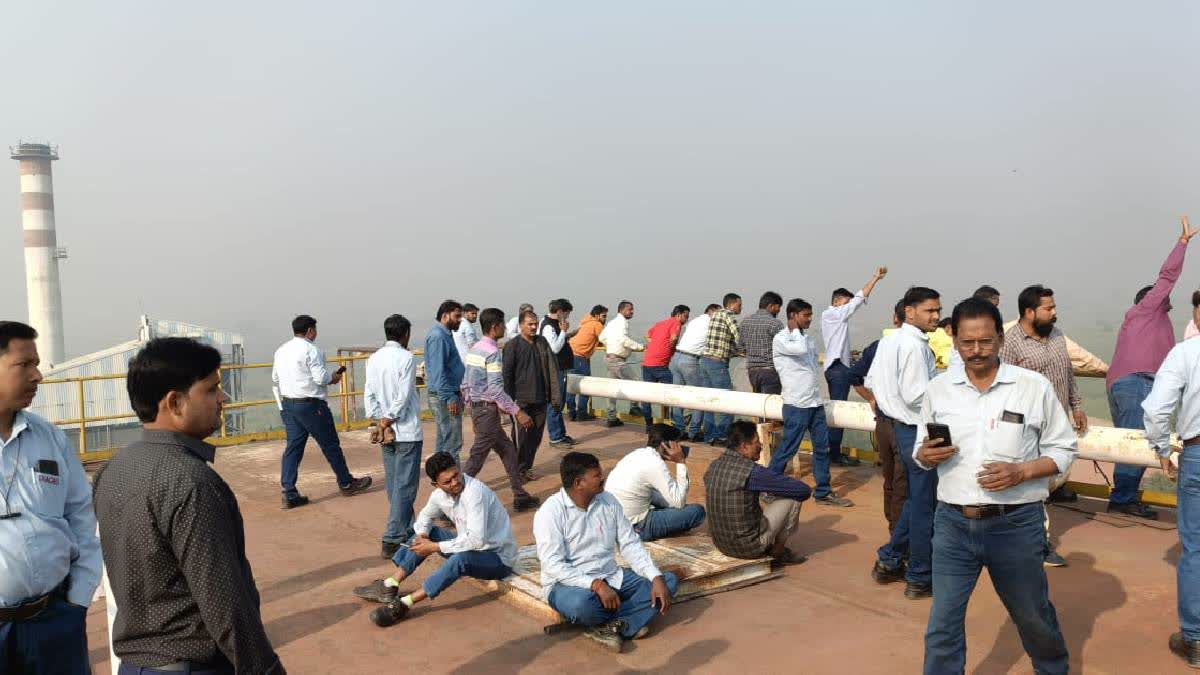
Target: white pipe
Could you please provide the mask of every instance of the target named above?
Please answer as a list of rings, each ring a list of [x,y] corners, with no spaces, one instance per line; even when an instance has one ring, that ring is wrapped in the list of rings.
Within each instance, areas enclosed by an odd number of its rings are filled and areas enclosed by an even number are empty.
[[[709,412],[782,420],[782,400],[780,396],[737,391],[573,375],[569,375],[567,387],[569,393],[613,399],[621,399]],[[1161,467],[1158,457],[1151,449],[1142,431],[1107,427],[1092,426],[1086,435],[1078,440],[1079,459],[1155,467]],[[875,429],[874,415],[868,404],[862,402],[828,401],[825,405],[827,423],[830,427],[871,432]]]

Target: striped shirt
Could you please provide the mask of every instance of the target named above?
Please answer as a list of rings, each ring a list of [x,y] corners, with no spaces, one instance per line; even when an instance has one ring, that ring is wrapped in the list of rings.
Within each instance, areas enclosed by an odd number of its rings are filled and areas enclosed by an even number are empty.
[[[727,361],[738,352],[738,345],[740,341],[738,324],[734,315],[726,309],[722,308],[714,313],[710,320],[706,336],[703,356],[709,358],[723,361]],[[768,350],[771,345],[768,341]]]
[[[473,345],[467,354],[465,375],[463,380],[462,393],[466,402],[493,402],[504,412],[515,415],[520,408],[504,390],[502,353],[493,338],[485,336]]]
[[[783,325],[781,321],[765,309],[760,309],[740,323],[738,327],[741,348],[745,352],[747,368],[770,368],[774,366],[772,351],[773,340],[776,334],[783,330]]]
[[[1049,380],[1061,405],[1069,413],[1082,410],[1082,399],[1077,387],[1070,356],[1068,355],[1065,336],[1057,327],[1053,328],[1047,339],[1041,340],[1029,335],[1018,323],[1007,330],[1004,335],[1004,343],[999,355],[1003,362],[1037,372]]]

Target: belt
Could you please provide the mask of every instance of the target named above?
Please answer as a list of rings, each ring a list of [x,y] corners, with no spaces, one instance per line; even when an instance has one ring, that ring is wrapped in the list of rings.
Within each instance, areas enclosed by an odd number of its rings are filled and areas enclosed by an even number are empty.
[[[1195,445],[1200,445],[1200,436],[1188,439],[1184,439],[1182,442],[1183,447],[1187,447]]]
[[[69,585],[69,577],[49,592],[43,595],[17,606],[8,608],[0,608],[0,623],[25,621],[35,618],[45,609],[56,594],[62,594],[65,598]]]
[[[1020,508],[1034,504],[1040,503],[1038,502],[1014,504],[959,505],[941,502],[945,505],[959,512],[965,517],[973,520],[984,519],[994,517],[1008,513]]]
[[[494,402],[490,401],[470,401],[466,404],[472,407],[485,407],[489,405],[493,406],[498,405]]]
[[[324,399],[313,397],[291,397],[281,396],[281,400],[298,403],[309,402],[324,402]]]
[[[222,671],[227,667],[222,665],[187,661],[179,661],[162,665],[149,667],[143,669],[153,672],[187,672],[210,671]]]
[[[748,367],[747,370],[769,370],[773,371],[775,370],[773,366],[754,366],[752,367]]]
[[[700,358],[699,354],[692,353],[677,349],[676,352],[677,353],[681,354],[695,358]]]

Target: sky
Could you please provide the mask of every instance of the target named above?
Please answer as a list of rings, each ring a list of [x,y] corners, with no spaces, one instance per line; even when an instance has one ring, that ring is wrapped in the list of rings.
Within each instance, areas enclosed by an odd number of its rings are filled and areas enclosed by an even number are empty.
[[[73,356],[135,337],[140,313],[242,331],[251,360],[268,357],[299,312],[317,316],[324,348],[380,341],[386,314],[405,313],[422,336],[444,297],[514,311],[519,302],[571,298],[576,322],[593,303],[636,302],[635,327],[663,318],[677,302],[700,308],[734,290],[752,307],[765,289],[823,306],[835,286],[860,287],[878,264],[891,271],[853,325],[856,344],[873,336],[904,289],[916,283],[939,289],[950,305],[984,282],[1001,288],[1009,315],[1023,286],[1041,282],[1056,290],[1061,326],[1106,358],[1136,288],[1152,282],[1188,211],[1200,225],[1200,50],[1196,43],[1200,6],[1190,2],[719,2],[174,3],[116,1],[7,3],[0,10],[6,105],[0,108],[0,138],[56,142],[63,158],[54,164],[58,238],[71,255],[61,266],[67,352]],[[25,319],[17,163],[8,167],[8,245],[0,245],[0,317]],[[1190,260],[1174,295],[1176,323],[1186,321],[1200,266]]]

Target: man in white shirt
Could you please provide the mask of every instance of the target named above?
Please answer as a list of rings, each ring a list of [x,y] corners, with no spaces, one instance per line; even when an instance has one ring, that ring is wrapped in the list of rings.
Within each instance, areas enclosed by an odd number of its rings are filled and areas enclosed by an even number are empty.
[[[394,575],[353,590],[360,598],[386,604],[370,613],[370,621],[383,628],[403,620],[416,603],[435,598],[463,576],[485,580],[499,580],[510,576],[518,554],[508,514],[492,490],[482,482],[461,473],[454,456],[440,452],[432,455],[425,463],[425,470],[435,489],[417,518],[413,540],[399,550],[393,560],[398,568]],[[398,587],[430,556],[439,553],[445,560],[441,567],[426,579],[419,590],[399,597]],[[454,529],[441,528],[431,523],[436,517],[453,521]]]
[[[309,315],[299,315],[292,322],[294,337],[276,350],[273,361],[272,380],[280,395],[282,420],[287,438],[281,469],[282,500],[284,510],[309,504],[308,498],[300,494],[296,486],[299,468],[309,436],[315,439],[334,472],[341,494],[349,497],[367,489],[373,483],[370,475],[355,479],[348,470],[332,414],[326,401],[326,388],[341,381],[345,367],[331,373],[326,366],[324,353],[313,344],[317,334],[317,321]]]
[[[618,304],[617,315],[609,321],[599,335],[599,341],[606,347],[605,360],[608,377],[614,379],[641,379],[626,377],[623,370],[631,353],[635,351],[644,351],[644,345],[630,338],[629,321],[634,316],[634,306],[631,301],[623,300]],[[609,400],[607,412],[607,427],[621,426],[623,422],[617,418],[616,400]],[[643,414],[638,402],[631,402],[629,415],[639,416]]]
[[[926,335],[937,327],[941,313],[940,295],[931,288],[911,287],[904,296],[905,323],[898,329],[884,336],[880,341],[864,384],[874,395],[878,412],[893,420],[894,449],[905,465],[907,493],[899,518],[887,544],[880,548],[871,576],[880,584],[906,580],[905,596],[911,599],[928,598],[932,591],[931,541],[938,474],[921,470],[913,460],[912,451],[916,443],[917,426],[921,424],[921,405],[929,382],[936,374],[935,360]],[[902,560],[906,550],[909,556],[906,570]]]
[[[479,336],[474,324],[478,317],[479,307],[469,302],[462,305],[462,318],[457,329],[453,333],[456,348],[465,365],[466,356],[471,346],[478,341]]]
[[[506,323],[504,339],[505,341],[513,339],[519,336],[520,332],[520,316],[527,311],[534,311],[534,306],[529,303],[522,303],[519,307],[517,313],[510,318]]]
[[[678,575],[670,571],[660,572],[646,551],[614,496],[604,492],[604,480],[598,458],[588,453],[568,452],[562,458],[560,469],[563,488],[547,500],[536,513],[533,528],[541,570],[541,581],[548,603],[569,622],[588,626],[587,636],[618,653],[625,639],[640,639],[649,632],[649,624],[656,613],[665,614],[677,587]],[[618,547],[629,568],[617,566],[614,551]]]
[[[807,332],[813,320],[813,306],[802,299],[796,298],[789,301],[786,309],[787,327],[774,336],[772,344],[772,359],[782,386],[784,429],[782,441],[772,456],[769,468],[777,474],[786,475],[789,464],[796,453],[806,432],[811,435],[813,448],[812,470],[815,483],[814,498],[817,503],[841,507],[853,507],[853,501],[832,493],[830,470],[831,457],[829,435],[819,381],[819,368],[815,343]]]
[[[655,422],[648,428],[647,445],[624,456],[610,472],[604,488],[618,500],[625,515],[642,541],[656,540],[691,530],[702,524],[705,518],[705,508],[698,504],[686,504],[690,483],[686,463],[688,450],[679,443],[681,433],[677,427]],[[674,477],[668,467],[667,461],[674,462],[676,467]]]
[[[691,320],[684,326],[669,365],[672,375],[672,383],[676,385],[695,386],[706,386],[702,376],[700,362],[704,349],[711,316],[720,309],[720,305],[712,303],[707,306],[704,313]],[[680,440],[698,442],[703,440],[702,421],[703,415],[698,411],[690,411],[691,423]],[[675,406],[672,411],[674,426],[681,430],[685,429],[685,410],[681,407]]]
[[[830,306],[824,310],[821,316],[821,333],[825,348],[824,372],[831,400],[847,401],[851,389],[849,324],[851,318],[866,301],[876,285],[887,273],[887,268],[881,266],[859,292],[853,293],[843,287],[833,291]],[[841,427],[828,430],[831,464],[843,466],[856,466],[860,464],[858,459],[843,455],[841,448],[843,433]]]
[[[952,318],[955,347],[964,358],[965,366],[951,370],[929,383],[921,404],[922,419],[913,456],[918,471],[939,475],[933,545],[933,599],[925,640],[925,674],[964,673],[966,652],[965,617],[968,603],[982,569],[986,567],[994,589],[1006,607],[1037,673],[1064,674],[1069,670],[1068,651],[1050,598],[1043,563],[1046,540],[1043,518],[1050,477],[1068,470],[1077,452],[1076,433],[1049,380],[1037,373],[1001,362],[999,356],[1004,340],[1000,310],[985,300],[970,298],[956,305]],[[929,427],[934,424],[947,426],[949,435]]]
[[[408,541],[413,534],[412,523],[418,487],[423,440],[423,433],[419,413],[420,404],[416,384],[414,355],[408,350],[412,323],[402,315],[393,314],[384,321],[385,345],[369,357],[366,364],[366,380],[363,397],[366,416],[375,421],[382,434],[390,440],[381,444],[389,506],[388,523],[382,538],[382,551],[384,559],[391,559],[402,544]]]
[[[558,375],[556,383],[559,390],[559,400],[565,402],[567,396],[566,389],[567,375],[574,372],[574,355],[568,341],[576,334],[577,330],[571,330],[569,319],[574,305],[566,297],[550,301],[547,313],[540,325],[540,334],[548,343],[557,363]],[[563,402],[556,406],[551,402],[547,408],[546,427],[551,447],[571,447],[575,445],[575,440],[567,434],[562,412]]]

